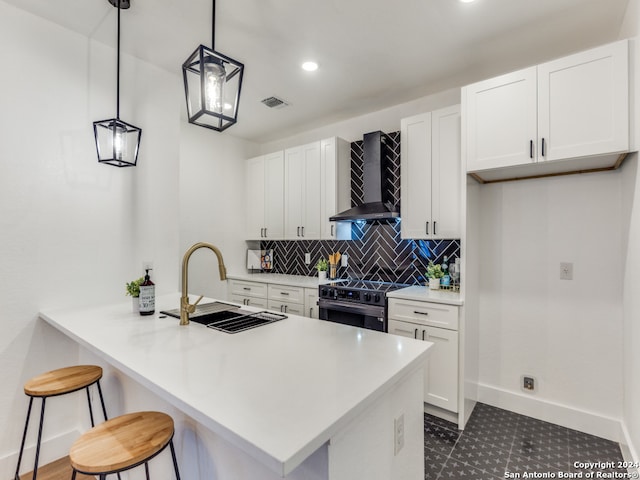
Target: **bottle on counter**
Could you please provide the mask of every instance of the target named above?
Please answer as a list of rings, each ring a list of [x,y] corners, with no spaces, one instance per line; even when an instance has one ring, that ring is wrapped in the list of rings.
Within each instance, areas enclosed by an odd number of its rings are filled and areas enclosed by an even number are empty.
[[[446,254],[443,259],[443,261],[441,265],[441,268],[444,274],[442,278],[441,279],[441,285],[445,286],[449,286],[451,282],[449,271],[448,257]]]
[[[139,307],[139,311],[140,315],[153,315],[155,312],[155,285],[150,279],[149,273],[149,269],[146,269],[146,273],[144,278],[144,282],[140,284]]]

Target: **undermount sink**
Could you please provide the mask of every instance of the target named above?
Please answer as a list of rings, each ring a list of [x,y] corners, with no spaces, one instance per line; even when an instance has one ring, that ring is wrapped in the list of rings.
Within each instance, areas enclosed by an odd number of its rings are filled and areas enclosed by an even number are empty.
[[[214,302],[196,306],[196,311],[190,315],[190,320],[208,327],[214,329],[227,333],[237,333],[281,320],[288,317],[284,315],[263,311],[254,313],[243,310],[239,307],[221,302]],[[159,312],[176,318],[180,318],[180,313],[179,309]]]

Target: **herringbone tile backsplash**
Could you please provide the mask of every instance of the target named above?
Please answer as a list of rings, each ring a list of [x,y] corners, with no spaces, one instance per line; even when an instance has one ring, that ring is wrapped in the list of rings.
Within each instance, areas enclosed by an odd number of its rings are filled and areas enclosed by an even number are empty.
[[[322,257],[327,258],[330,253],[338,252],[348,255],[348,267],[338,269],[338,276],[369,280],[413,284],[423,284],[425,280],[424,276],[429,260],[440,263],[445,255],[451,259],[460,256],[460,239],[436,240],[402,240],[400,236],[400,222],[354,222],[352,228],[352,241],[269,241],[261,242],[261,249],[273,249],[273,273],[295,274],[309,276],[318,275],[314,267],[317,260]],[[362,140],[351,143],[351,204],[357,205],[362,203],[363,193],[362,167],[363,163]],[[391,141],[391,156],[388,160],[390,185],[396,202],[400,202],[400,131],[389,134]],[[311,265],[304,264],[305,253],[311,253]]]

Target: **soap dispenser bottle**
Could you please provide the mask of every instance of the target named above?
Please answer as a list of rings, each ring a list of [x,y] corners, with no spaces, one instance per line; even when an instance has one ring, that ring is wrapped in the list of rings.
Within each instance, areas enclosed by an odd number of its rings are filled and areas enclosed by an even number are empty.
[[[153,315],[155,312],[155,285],[150,279],[149,273],[149,269],[146,269],[146,274],[144,278],[144,282],[140,284],[139,307],[139,313],[144,316],[149,315]]]

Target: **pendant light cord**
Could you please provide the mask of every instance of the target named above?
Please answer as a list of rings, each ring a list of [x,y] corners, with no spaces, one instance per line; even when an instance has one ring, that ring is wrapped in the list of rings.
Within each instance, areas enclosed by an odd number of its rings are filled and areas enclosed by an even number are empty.
[[[116,95],[117,99],[116,112],[116,119],[118,120],[120,119],[119,115],[120,111],[119,107],[120,103],[120,22],[121,4],[121,0],[118,0],[117,6],[118,10],[117,19],[117,91]]]
[[[215,27],[216,7],[216,1],[212,0],[212,45],[211,49],[215,51]]]

